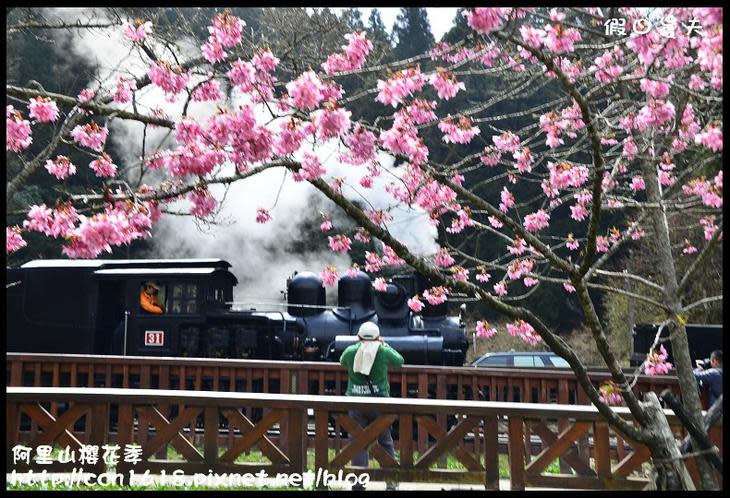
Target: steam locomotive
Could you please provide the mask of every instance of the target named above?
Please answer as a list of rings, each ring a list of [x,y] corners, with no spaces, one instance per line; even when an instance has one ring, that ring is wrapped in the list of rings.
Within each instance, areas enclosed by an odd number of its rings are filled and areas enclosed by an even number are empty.
[[[447,302],[437,306],[426,305],[420,314],[414,314],[407,306],[407,298],[431,286],[425,278],[417,274],[391,277],[384,292],[374,292],[370,278],[363,272],[339,280],[337,306],[328,307],[321,278],[310,272],[295,273],[287,280],[286,301],[282,308],[273,311],[233,308],[233,288],[238,282],[226,261],[218,259],[171,260],[34,260],[14,269],[7,268],[7,350],[13,352],[59,353],[326,361],[337,361],[345,347],[354,342],[360,325],[366,321],[377,323],[385,340],[404,355],[406,363],[463,366],[468,345],[461,316],[448,316]],[[159,288],[158,299],[165,309],[163,314],[148,313],[140,305],[140,294],[151,281]]]

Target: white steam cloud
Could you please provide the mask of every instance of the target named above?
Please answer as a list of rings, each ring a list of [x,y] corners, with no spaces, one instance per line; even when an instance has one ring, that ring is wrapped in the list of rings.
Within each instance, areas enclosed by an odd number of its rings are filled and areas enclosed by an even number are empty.
[[[167,258],[223,258],[233,265],[232,271],[239,279],[234,300],[253,303],[280,299],[287,278],[296,270],[320,271],[325,265],[336,265],[342,274],[352,264],[349,256],[336,253],[327,248],[325,237],[317,250],[310,252],[296,252],[291,243],[299,240],[303,224],[307,221],[319,223],[318,211],[327,212],[335,222],[335,230],[342,215],[337,207],[306,182],[297,183],[281,169],[272,169],[233,184],[227,189],[220,185],[211,185],[210,193],[223,203],[216,217],[217,224],[204,224],[189,216],[165,215],[154,228],[150,257]],[[99,66],[97,77],[109,89],[121,73],[137,77],[146,73],[147,67],[119,29],[97,32],[78,30],[72,37],[73,54]],[[394,200],[383,188],[399,174],[392,168],[393,158],[385,153],[380,155],[381,166],[391,171],[374,178],[373,188],[364,191],[358,184],[360,177],[366,174],[365,168],[342,164],[337,160],[339,153],[334,140],[315,149],[329,173],[345,180],[344,194],[352,200],[361,201],[363,194],[375,209],[388,208]],[[436,229],[428,223],[428,215],[420,210],[397,208],[390,212],[394,219],[386,225],[390,232],[417,254],[432,254],[436,249]],[[138,179],[144,126],[138,122],[115,120],[111,124],[110,137],[121,157],[115,159],[129,179]],[[174,103],[167,102],[161,90],[151,85],[136,93],[137,109],[143,113],[159,107],[173,120],[181,117],[184,98],[180,98]],[[145,154],[155,150],[168,135],[169,130],[147,126]],[[196,118],[203,118],[215,113],[216,103],[191,102],[186,114]],[[183,39],[180,44],[184,59],[198,57],[197,45]],[[273,219],[265,225],[255,223],[256,210],[260,207],[269,209]],[[54,9],[59,17],[71,22],[77,17],[79,9]],[[191,204],[186,199],[169,206],[170,210],[187,212]],[[145,182],[154,186],[161,176],[145,175]],[[229,106],[235,107],[244,102],[234,93]],[[230,174],[233,170],[229,164],[221,174]],[[88,85],[94,89],[99,84],[92,81]],[[174,142],[168,139],[164,146],[173,146]]]

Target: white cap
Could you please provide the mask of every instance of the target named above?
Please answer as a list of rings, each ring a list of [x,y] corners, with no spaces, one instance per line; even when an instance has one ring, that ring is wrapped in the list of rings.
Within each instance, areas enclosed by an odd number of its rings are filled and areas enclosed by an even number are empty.
[[[364,340],[376,340],[380,337],[380,333],[379,328],[375,323],[369,322],[364,322],[360,327],[358,333],[358,338]]]

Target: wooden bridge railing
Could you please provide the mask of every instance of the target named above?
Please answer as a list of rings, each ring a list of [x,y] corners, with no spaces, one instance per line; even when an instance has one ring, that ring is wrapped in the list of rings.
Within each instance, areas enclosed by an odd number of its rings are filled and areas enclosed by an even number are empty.
[[[174,389],[195,391],[250,392],[293,394],[342,395],[347,388],[347,370],[337,363],[155,357],[141,357],[7,353],[7,377],[9,386],[86,387]],[[391,397],[573,404],[584,405],[590,402],[571,370],[540,368],[527,369],[421,366],[412,365],[390,371]],[[649,390],[659,393],[667,387],[679,395],[677,379],[672,376],[640,376],[634,389],[638,396]],[[416,437],[415,444],[418,451],[426,451],[429,432],[421,426]],[[456,422],[447,413],[439,413],[436,418],[437,425],[445,430]],[[184,405],[160,405],[160,412],[166,417],[180,413]],[[597,387],[610,378],[608,372],[590,372],[590,378]],[[340,423],[335,421],[334,448],[341,449],[343,444]],[[249,406],[249,412],[257,419],[268,411]],[[625,453],[622,439],[619,435],[614,449],[621,455]],[[580,438],[581,451],[587,452],[588,436]],[[48,410],[55,417],[58,407],[52,402]],[[530,425],[525,428],[527,440],[532,436]],[[287,424],[284,420],[281,433],[286,436]],[[506,453],[507,447],[503,442],[498,449]],[[561,468],[567,469],[565,460],[560,458]],[[197,425],[204,423],[202,415],[197,418]],[[228,432],[228,444],[232,443],[233,434]],[[446,466],[446,459],[441,458],[438,465]],[[191,418],[190,428],[194,428],[196,420]],[[38,425],[31,421],[33,431]],[[144,417],[140,423],[149,424]],[[561,430],[568,426],[562,422]]]
[[[649,483],[642,467],[650,458],[647,448],[621,435],[630,446],[623,456],[609,451],[618,434],[605,423],[593,406],[423,399],[387,399],[259,393],[243,393],[141,389],[8,387],[6,397],[8,470],[66,472],[79,463],[24,464],[13,461],[12,448],[21,443],[31,448],[55,443],[77,450],[84,444],[78,436],[77,424],[83,417],[92,437],[88,444],[101,445],[114,442],[121,447],[132,443],[141,445],[141,461],[135,464],[119,461],[115,471],[126,475],[130,469],[137,473],[182,470],[185,474],[232,473],[242,474],[264,470],[270,475],[306,471],[306,433],[312,433],[314,441],[314,467],[330,471],[367,472],[371,479],[406,482],[458,482],[483,484],[488,490],[499,488],[499,439],[505,428],[508,435],[508,463],[511,488],[539,487],[577,489],[641,489]],[[391,458],[376,442],[368,451],[381,465],[376,470],[348,466],[354,452],[375,442],[380,431],[394,422],[400,424],[396,459]],[[352,410],[379,410],[380,416],[367,428],[360,428],[346,413]],[[329,435],[338,424],[350,431],[351,437],[330,456],[333,440]],[[237,463],[238,456],[256,446],[271,463]],[[203,415],[202,442],[197,445],[188,426],[199,415]],[[557,475],[546,472],[546,468],[559,457],[566,461],[571,470]],[[434,468],[435,462],[451,453],[461,466],[454,469]],[[41,430],[34,432],[19,430],[21,414],[30,417]],[[159,407],[176,404],[185,406],[175,417],[165,417]],[[415,442],[420,428],[428,433],[426,450],[416,451]],[[268,412],[257,422],[241,408],[255,406]],[[454,416],[457,422],[447,431],[436,422],[439,416]],[[229,434],[234,433],[232,444],[221,438],[222,419],[228,419]],[[525,450],[531,446],[530,431],[541,440],[536,456]],[[49,403],[69,407],[56,417],[43,407]],[[167,459],[166,447],[173,446],[183,459],[174,462]],[[581,452],[578,442],[584,436],[592,441],[586,452]],[[670,410],[664,412],[678,434],[678,422]],[[288,426],[287,435],[271,436],[285,422]],[[115,431],[111,424],[111,410],[119,411]],[[104,472],[102,461],[85,471]],[[616,408],[620,415],[631,421],[627,408]],[[164,458],[156,456],[163,449]]]

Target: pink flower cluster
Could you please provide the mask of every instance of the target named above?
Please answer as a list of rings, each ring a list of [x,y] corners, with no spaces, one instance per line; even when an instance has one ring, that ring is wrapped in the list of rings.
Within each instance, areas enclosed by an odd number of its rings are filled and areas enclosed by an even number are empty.
[[[93,89],[87,88],[81,91],[77,97],[79,101],[79,102],[86,103],[92,100],[95,96],[95,92]]]
[[[438,123],[438,128],[445,133],[442,140],[446,143],[454,143],[467,144],[481,131],[478,127],[472,125],[471,119],[465,116],[460,117],[458,121],[454,118],[450,116]]]
[[[215,41],[222,46],[228,48],[236,45],[240,43],[242,36],[242,30],[246,25],[244,21],[237,17],[231,14],[230,10],[226,9],[225,11],[217,15],[213,20],[213,25],[208,27],[208,30],[211,35],[209,42]]]
[[[430,84],[437,90],[438,97],[444,100],[448,100],[452,98],[457,94],[459,90],[465,90],[465,86],[463,82],[458,82],[455,75],[447,72],[444,68],[438,67],[436,73],[432,74],[429,79]]]
[[[698,252],[698,249],[694,246],[691,243],[688,239],[684,239],[684,247],[682,253],[688,255]]]
[[[532,168],[532,164],[534,163],[534,157],[529,147],[523,147],[513,153],[513,157],[515,161],[514,167],[521,173],[531,172]]]
[[[434,306],[439,305],[447,301],[449,291],[445,287],[439,286],[437,287],[433,287],[424,291],[423,296],[429,304]]]
[[[599,397],[600,401],[610,406],[617,406],[622,404],[622,398],[618,387],[613,381],[609,381],[601,386],[600,385],[599,392]]]
[[[29,116],[39,122],[53,122],[58,118],[59,114],[58,108],[55,102],[49,98],[39,97],[30,99],[29,108]]]
[[[660,345],[658,353],[653,351],[648,354],[644,364],[644,373],[647,375],[665,375],[672,369],[673,365],[669,362],[667,362],[668,354],[663,345]]]
[[[19,227],[15,226],[13,227],[6,227],[6,254],[10,254],[26,246],[27,244],[20,234],[21,231]]]
[[[376,291],[381,292],[385,292],[387,289],[387,284],[384,278],[380,277],[379,277],[375,279],[373,283],[373,287]]]
[[[96,174],[97,177],[114,177],[117,171],[117,167],[112,161],[110,156],[105,152],[103,152],[102,155],[95,160],[90,163],[89,166]]]
[[[58,155],[55,161],[47,160],[45,168],[50,174],[54,175],[57,179],[62,180],[69,176],[76,174],[76,167],[70,161],[68,157]]]
[[[108,129],[105,127],[100,127],[96,122],[92,122],[85,125],[78,125],[70,132],[75,141],[81,145],[100,152],[103,148],[105,142],[108,135]]]
[[[116,84],[115,91],[113,95],[113,101],[119,103],[125,103],[129,102],[132,98],[133,92],[137,89],[136,85],[136,81],[132,78],[128,78],[120,76]]]
[[[494,327],[490,327],[490,323],[485,320],[481,320],[476,322],[476,336],[482,338],[490,338],[496,334],[498,330]]]
[[[345,38],[349,41],[348,45],[341,46],[345,53],[339,54],[333,54],[329,56],[326,62],[321,65],[324,70],[328,75],[336,72],[351,71],[361,68],[373,46],[372,42],[366,39],[366,33],[361,31],[345,35]]]
[[[568,249],[573,251],[578,249],[579,245],[578,241],[574,240],[573,233],[569,233],[567,238],[566,245]]]
[[[394,114],[394,126],[401,127],[407,127],[414,124],[417,125],[428,123],[437,119],[437,115],[433,112],[436,107],[436,101],[429,101],[424,99],[416,98],[411,103]]]
[[[174,101],[175,96],[181,92],[187,85],[190,75],[184,72],[180,66],[175,66],[168,62],[164,61],[155,61],[150,67],[148,74],[151,82],[156,86],[162,89],[165,93],[168,101]]]
[[[623,66],[618,62],[621,62],[623,58],[623,52],[618,46],[614,50],[606,51],[600,56],[596,58],[593,65],[589,67],[589,71],[595,71],[595,76],[598,81],[602,83],[607,83],[617,79],[623,74]]]
[[[436,254],[434,258],[434,263],[439,267],[444,268],[448,268],[454,264],[455,262],[454,258],[448,253],[448,249],[442,247]]]
[[[388,130],[381,132],[379,139],[383,147],[389,150],[394,154],[401,154],[409,158],[411,163],[416,166],[424,164],[428,158],[428,148],[418,136],[416,130],[411,127],[398,127],[394,126]]]
[[[486,165],[490,167],[494,167],[498,164],[501,158],[502,152],[498,149],[493,146],[487,146],[482,153],[480,157],[481,162]]]
[[[383,247],[383,260],[385,264],[392,265],[400,265],[405,264],[405,261],[397,255],[393,249],[389,246],[384,244]]]
[[[263,208],[257,208],[256,218],[256,222],[260,224],[264,224],[269,222],[272,218],[270,213],[267,209]]]
[[[701,198],[703,203],[707,206],[717,208],[721,208],[723,204],[722,192],[723,180],[723,173],[721,169],[712,181],[706,180],[703,177],[692,180],[686,185],[682,187],[684,193],[688,195],[693,195]]]
[[[520,146],[520,141],[519,137],[512,132],[508,131],[499,136],[493,136],[492,139],[497,148],[502,151],[509,152],[515,152]]]
[[[656,99],[664,97],[668,95],[670,90],[669,83],[652,80],[643,77],[640,81],[640,88],[648,95]]]
[[[31,126],[28,120],[23,119],[22,114],[14,109],[10,104],[6,108],[6,150],[10,150],[14,152],[19,152],[29,147],[32,142],[31,130]]]
[[[291,118],[290,120],[281,123],[279,133],[274,137],[273,144],[273,151],[280,156],[284,156],[296,152],[301,146],[302,141],[308,136],[314,133],[314,126],[310,123],[303,125],[300,119]]]
[[[374,273],[380,271],[383,265],[383,261],[377,253],[366,251],[365,256],[366,260],[365,271],[370,273]]]
[[[416,92],[421,91],[427,80],[427,79],[421,72],[419,67],[409,68],[403,71],[399,71],[391,75],[388,80],[378,80],[377,88],[379,92],[375,100],[382,103],[387,106],[390,105],[396,107],[403,102],[406,97],[411,96]]]
[[[545,47],[556,54],[574,52],[574,43],[582,40],[582,36],[578,30],[573,28],[566,28],[560,24],[553,25],[550,25],[545,29],[546,33],[544,40]]]
[[[188,199],[194,204],[190,210],[190,214],[198,218],[203,219],[209,216],[215,209],[217,205],[217,201],[210,194],[207,188],[195,189],[189,193]]]
[[[501,201],[499,205],[499,210],[505,213],[511,208],[515,206],[515,200],[514,195],[506,188],[508,187],[503,187],[500,195]]]
[[[67,244],[62,248],[62,252],[69,258],[95,258],[103,252],[111,253],[111,247],[125,245],[137,239],[149,237],[152,223],[153,208],[151,204],[146,202],[139,204],[120,202],[113,206],[108,205],[104,212],[95,214],[91,217],[79,215],[79,225],[66,234]]]
[[[204,101],[216,101],[222,99],[223,96],[217,83],[213,80],[209,80],[202,83],[196,88],[191,97],[193,101],[201,102]]]
[[[723,148],[723,135],[720,123],[710,123],[703,132],[697,134],[694,138],[696,144],[700,144],[715,152],[720,152]]]
[[[479,267],[479,272],[475,275],[476,280],[482,283],[486,283],[490,280],[491,276],[488,272],[487,274],[486,268],[482,266],[483,267]]]
[[[345,235],[341,234],[336,235],[328,237],[329,246],[333,251],[342,253],[346,253],[350,251],[351,247],[351,239]]]
[[[295,80],[287,83],[286,88],[292,100],[293,105],[299,109],[306,110],[311,110],[317,107],[324,97],[325,86],[312,70],[303,73]]]
[[[542,339],[539,334],[537,334],[532,326],[528,323],[521,319],[507,325],[507,330],[509,334],[515,337],[518,337],[532,346],[534,346],[539,343]]]
[[[715,233],[718,229],[718,226],[714,223],[715,219],[714,215],[713,215],[699,219],[700,224],[703,228],[704,233],[704,237],[707,241],[711,240]]]
[[[536,212],[526,215],[523,222],[525,229],[531,232],[535,232],[541,229],[545,228],[549,226],[550,215],[546,212],[541,209]]]
[[[69,203],[59,205],[55,210],[48,209],[45,204],[31,206],[26,219],[23,223],[23,227],[28,230],[44,233],[46,236],[56,238],[60,237],[65,238],[75,227],[75,222],[78,221],[79,217],[74,207]]]
[[[545,35],[546,35],[544,30],[536,28],[533,25],[529,24],[520,27],[520,33],[524,42],[529,46],[533,48],[539,49],[544,43]]]
[[[511,280],[516,280],[520,278],[524,275],[531,272],[534,266],[534,260],[530,259],[521,259],[523,260],[516,259],[511,262],[507,269],[507,277]]]
[[[152,21],[145,21],[141,19],[135,19],[135,22],[128,22],[124,23],[123,28],[125,36],[133,42],[136,43],[141,43],[146,37],[146,36],[152,32]]]
[[[500,28],[504,23],[511,12],[513,8],[476,8],[467,10],[466,14],[468,25],[477,32],[481,34],[487,34]]]
[[[424,307],[425,306],[421,300],[420,302],[420,299],[418,295],[417,295],[407,300],[408,307],[415,313],[420,313]]]
[[[320,213],[322,217],[323,220],[320,226],[320,231],[323,233],[329,232],[332,228],[333,226],[331,221],[328,215],[324,213]]]
[[[549,171],[549,175],[548,179],[543,181],[542,186],[543,190],[548,197],[557,197],[558,190],[573,187],[580,187],[588,180],[589,172],[588,168],[584,166],[572,164],[566,161],[556,164],[549,162],[546,164]]]
[[[496,284],[493,287],[495,294],[501,297],[505,296],[508,292],[506,283],[503,281],[501,281]]]
[[[316,130],[317,137],[321,140],[325,141],[343,135],[350,129],[351,125],[350,117],[352,113],[344,108],[338,107],[329,101],[323,108],[312,113],[311,118]]]
[[[375,158],[377,137],[375,134],[367,130],[358,123],[357,123],[350,134],[345,137],[345,142],[349,151],[341,156],[341,160],[349,164],[358,165],[363,164]]]
[[[469,276],[469,270],[464,268],[461,266],[453,266],[450,270],[454,279],[461,281],[467,281]]]
[[[315,155],[305,151],[301,164],[301,168],[296,172],[293,175],[294,180],[298,182],[301,181],[311,181],[319,178],[326,173],[326,169],[322,165],[318,157]]]
[[[325,267],[320,273],[320,278],[322,279],[324,287],[331,287],[335,285],[339,279],[339,275],[337,271],[336,267],[330,265]]]

